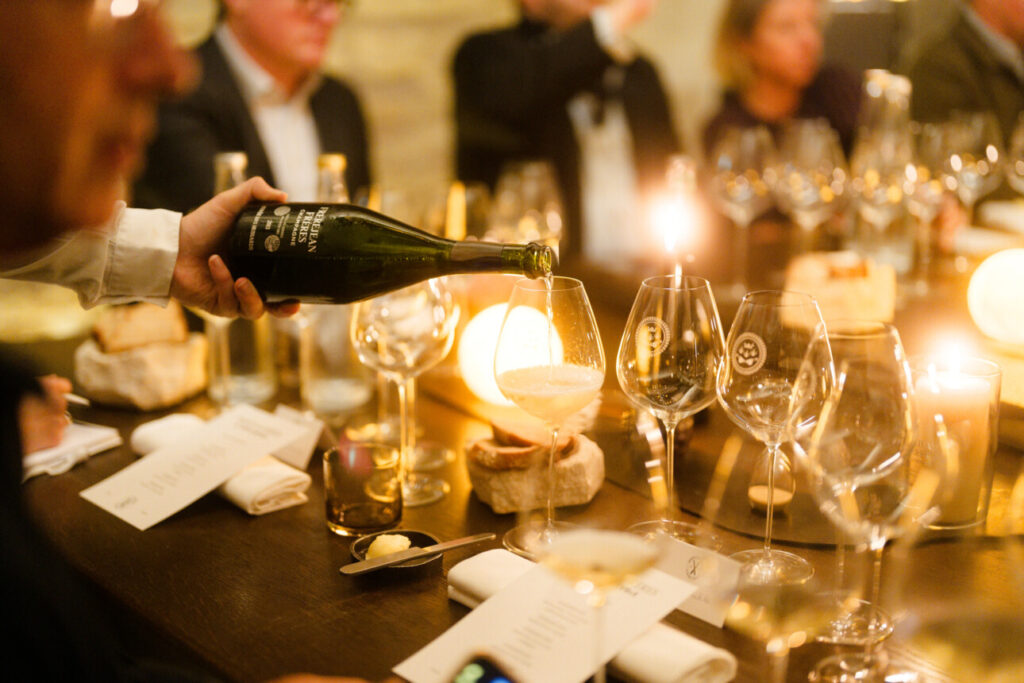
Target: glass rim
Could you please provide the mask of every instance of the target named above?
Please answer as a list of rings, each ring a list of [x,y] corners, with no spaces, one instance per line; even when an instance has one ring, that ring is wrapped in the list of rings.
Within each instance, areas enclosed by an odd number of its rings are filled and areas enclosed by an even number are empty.
[[[565,276],[552,276],[550,291],[565,291],[579,288],[585,289],[582,281],[576,278]],[[514,285],[514,287],[529,291],[548,291],[547,278],[520,278]]]
[[[811,295],[806,293],[793,290],[771,289],[761,289],[747,292],[739,305],[789,307],[806,306],[811,304],[818,308],[817,300]],[[753,299],[766,297],[768,295],[777,297],[776,301],[768,301],[762,302],[756,301]],[[786,303],[783,299],[792,297],[798,297],[804,300],[799,302]]]
[[[898,329],[891,323],[874,320],[850,318],[836,318],[822,321],[816,325],[816,334],[823,329],[827,338],[853,338],[865,336],[877,336],[883,334],[894,334],[898,339],[899,335]]]
[[[973,377],[984,378],[1001,378],[1002,372],[1001,366],[995,361],[978,356],[961,355],[957,357],[957,363],[956,368],[959,373]],[[940,354],[917,354],[907,358],[912,370],[917,372],[926,371],[932,364],[939,370],[949,370],[952,366],[952,359],[948,356],[944,356]]]
[[[646,278],[642,281],[641,286],[654,289],[673,291],[689,291],[701,289],[706,289],[711,290],[710,282],[705,278],[699,276],[689,275],[682,276],[680,286],[674,286],[675,275],[671,274],[653,276]],[[668,280],[669,284],[665,285],[655,284],[655,281],[664,281]],[[693,285],[687,284],[692,281]]]

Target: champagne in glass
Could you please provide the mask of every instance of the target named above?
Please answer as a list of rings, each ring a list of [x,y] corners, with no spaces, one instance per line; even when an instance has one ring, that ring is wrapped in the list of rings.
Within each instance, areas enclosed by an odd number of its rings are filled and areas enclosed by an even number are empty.
[[[661,532],[691,543],[716,545],[714,536],[701,538],[696,525],[675,520],[674,467],[675,430],[679,422],[714,403],[716,371],[725,354],[722,329],[713,293],[707,280],[696,277],[659,276],[646,279],[637,294],[620,344],[616,368],[620,387],[636,405],[656,416],[665,427],[665,472],[668,495],[660,520],[638,524],[633,530],[642,533]]]
[[[494,359],[495,379],[503,395],[532,416],[544,420],[552,435],[547,465],[546,515],[543,524],[521,523],[505,535],[504,542],[508,549],[528,557],[536,557],[544,546],[553,541],[560,528],[569,526],[554,520],[555,459],[559,431],[565,419],[585,407],[598,395],[604,379],[605,359],[598,330],[588,298],[581,282],[572,278],[553,277],[545,281],[521,280],[514,286],[499,336]],[[541,330],[518,323],[525,315],[537,318],[539,313],[547,323]]]
[[[766,446],[769,458],[766,500],[766,527],[763,549],[738,552],[734,558],[744,563],[744,571],[762,583],[796,583],[810,579],[814,568],[804,559],[794,554],[770,548],[775,501],[774,474],[781,444],[790,438],[790,404],[801,361],[821,316],[816,301],[808,295],[790,291],[768,290],[749,293],[743,300],[732,324],[726,344],[726,355],[718,372],[717,387],[719,401],[732,420]]]

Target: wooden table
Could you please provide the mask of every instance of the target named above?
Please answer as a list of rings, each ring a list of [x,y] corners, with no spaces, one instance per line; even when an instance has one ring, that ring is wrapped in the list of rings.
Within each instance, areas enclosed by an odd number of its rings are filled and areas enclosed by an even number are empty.
[[[337,568],[349,561],[349,540],[330,533],[325,525],[321,468],[315,457],[310,467],[313,483],[308,504],[260,517],[252,517],[213,494],[143,533],[80,498],[79,492],[131,463],[135,459],[126,445],[94,457],[61,476],[35,478],[24,485],[25,494],[40,523],[70,561],[98,590],[136,649],[194,663],[232,680],[255,681],[297,671],[385,678],[395,664],[417,651],[465,615],[468,609],[447,599],[445,574],[452,565],[487,547],[499,547],[499,542],[449,552],[433,570],[420,573],[380,572],[357,578],[341,576]],[[938,540],[916,547],[905,567],[922,603],[969,581],[978,582],[995,595],[1008,589],[1009,577],[986,569],[1006,555],[997,542],[980,549]],[[505,532],[515,520],[494,514],[472,494],[461,457],[441,472],[452,484],[452,492],[438,504],[406,509],[401,527],[425,530],[445,539],[486,531]],[[425,382],[418,408],[420,421],[431,438],[457,447],[489,433],[487,423],[431,395],[431,382]],[[741,663],[737,681],[763,680],[761,645],[732,631],[715,628],[676,611],[666,621],[699,638],[732,651]],[[590,505],[560,510],[559,517],[583,522],[629,509],[638,521],[651,517],[650,502],[626,481],[607,481]],[[715,456],[734,427],[716,406],[707,422],[697,425],[684,463]],[[619,306],[597,307],[602,333],[610,350],[606,402],[615,402],[614,354],[625,313]],[[82,419],[117,426],[126,438],[136,425],[158,416],[97,408],[74,409]],[[835,552],[829,547],[778,543],[810,560],[826,587],[833,573]],[[793,651],[789,680],[804,680],[813,663],[834,649],[811,643]],[[753,536],[720,528],[726,553],[759,545]],[[1004,488],[1015,473],[1019,454],[1003,447],[999,457]],[[210,408],[206,398],[197,398],[179,409],[202,412]],[[897,641],[890,648],[900,656],[915,656]],[[685,463],[676,480],[683,490],[689,477]],[[749,511],[754,529],[764,522]]]

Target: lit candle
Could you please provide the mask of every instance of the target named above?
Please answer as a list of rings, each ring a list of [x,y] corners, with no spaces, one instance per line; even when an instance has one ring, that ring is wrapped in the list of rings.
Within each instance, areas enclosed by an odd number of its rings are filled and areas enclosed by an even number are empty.
[[[943,501],[937,524],[942,525],[961,525],[976,522],[982,493],[987,486],[988,461],[992,439],[990,414],[993,398],[993,386],[989,379],[961,371],[959,361],[941,365],[931,362],[919,375],[916,385],[916,399],[923,430],[927,433],[934,428],[934,415],[941,415],[956,457],[956,480],[943,487],[950,492],[948,500]]]

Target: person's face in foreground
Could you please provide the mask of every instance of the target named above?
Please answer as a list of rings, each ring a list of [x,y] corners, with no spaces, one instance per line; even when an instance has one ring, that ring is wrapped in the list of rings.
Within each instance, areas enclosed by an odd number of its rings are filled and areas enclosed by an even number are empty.
[[[194,73],[190,58],[177,48],[160,19],[158,3],[153,0],[1,0],[0,5],[0,143],[0,185],[5,191],[5,209],[0,224],[0,250],[14,250],[38,246],[62,232],[100,224],[108,218],[125,182],[139,169],[144,148],[154,126],[156,102],[164,95],[184,90]]]

